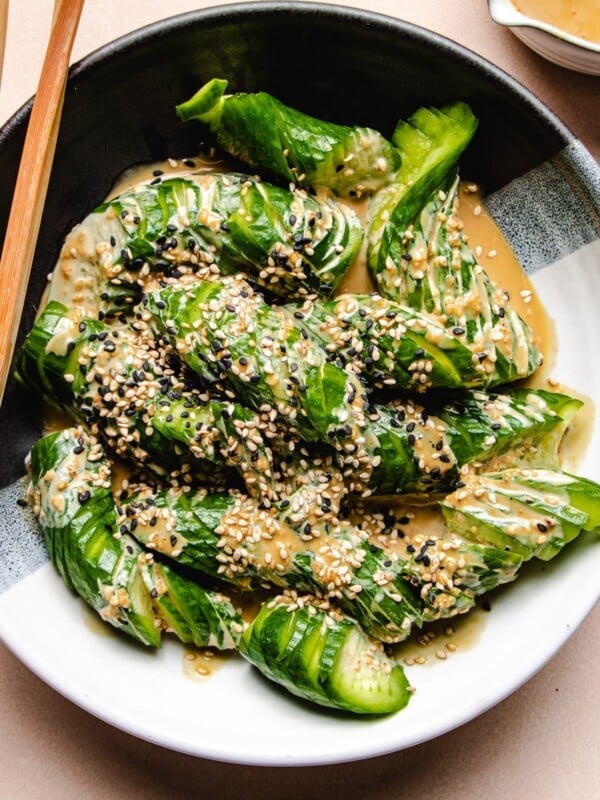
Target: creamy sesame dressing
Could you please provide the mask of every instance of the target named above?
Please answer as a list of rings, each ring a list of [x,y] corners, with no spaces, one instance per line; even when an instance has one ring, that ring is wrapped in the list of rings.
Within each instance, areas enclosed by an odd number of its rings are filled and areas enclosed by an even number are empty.
[[[464,231],[464,221],[458,216],[459,186],[458,179],[447,193],[442,191],[425,206],[416,220],[404,232],[401,242],[402,253],[399,259],[387,256],[381,280],[389,296],[416,309],[430,314],[447,329],[451,329],[459,340],[470,347],[474,364],[478,363],[481,370],[493,377],[498,367],[499,359],[508,359],[514,363],[515,373],[512,379],[528,375],[539,362],[532,331],[510,304],[510,294],[492,282],[477,258]]]
[[[89,441],[86,433],[81,429],[70,456],[61,464],[60,470],[49,470],[42,477],[36,487],[32,487],[32,507],[37,516],[45,523],[53,524],[53,513],[58,518],[62,517],[70,506],[72,514],[89,499],[88,485],[104,488],[111,488],[110,469],[105,463],[101,464],[98,469],[91,471],[87,465],[103,459],[103,453],[99,444],[95,441],[90,450],[87,450],[86,445]]]
[[[506,470],[498,475],[471,475],[463,488],[445,498],[444,504],[460,517],[472,516],[485,519],[491,524],[500,523],[504,533],[533,548],[546,544],[552,538],[562,540],[564,536],[557,513],[562,508],[569,504],[568,488],[574,481],[569,475],[543,470]]]
[[[475,595],[481,593],[483,585],[495,580],[492,568],[486,566],[483,551],[457,533],[449,529],[437,508],[406,506],[396,503],[384,511],[367,509],[359,522],[361,529],[365,531],[370,542],[384,551],[392,562],[401,565],[405,576],[419,588],[421,599],[429,610],[425,618],[429,620],[466,613],[473,607]],[[499,573],[496,583],[501,583],[514,578],[520,560],[506,557],[506,563],[497,569]]]
[[[595,43],[600,43],[600,6],[597,0],[579,0],[575,3],[564,0],[511,0],[516,9],[526,16],[531,18],[554,26],[567,33],[584,40]]]
[[[408,667],[428,667],[437,666],[456,655],[476,646],[486,626],[487,614],[491,608],[488,604],[486,612],[481,606],[477,606],[468,613],[452,619],[452,624],[448,624],[448,620],[442,620],[429,624],[425,630],[405,641],[390,648],[392,655]]]

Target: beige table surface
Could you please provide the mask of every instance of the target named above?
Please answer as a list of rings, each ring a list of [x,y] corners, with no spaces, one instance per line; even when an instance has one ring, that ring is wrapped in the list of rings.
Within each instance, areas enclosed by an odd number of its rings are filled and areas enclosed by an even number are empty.
[[[234,798],[345,798],[410,799],[513,800],[534,797],[546,800],[595,800],[600,798],[600,694],[598,687],[600,655],[600,611],[598,607],[548,666],[519,691],[480,718],[439,739],[404,752],[353,764],[315,768],[277,769],[243,767],[195,759],[146,744],[99,721],[68,702],[36,678],[0,644],[0,797],[10,800],[24,798],[93,798]],[[488,58],[526,85],[563,119],[597,158],[600,154],[600,118],[598,98],[600,79],[578,75],[546,63],[488,18],[486,0],[356,0],[354,5],[387,13],[445,34]],[[12,0],[0,104],[0,123],[35,91],[53,6],[52,0]],[[73,54],[76,59],[117,36],[142,25],[176,13],[216,4],[197,0],[87,0]]]

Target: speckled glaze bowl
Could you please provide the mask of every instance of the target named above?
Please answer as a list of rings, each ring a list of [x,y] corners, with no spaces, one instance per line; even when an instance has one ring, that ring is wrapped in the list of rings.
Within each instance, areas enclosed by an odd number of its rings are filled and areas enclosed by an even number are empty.
[[[580,343],[600,340],[598,246],[598,172],[594,161],[559,120],[522,86],[478,56],[439,36],[397,20],[362,11],[311,3],[268,2],[220,7],[176,17],[137,31],[95,52],[71,69],[63,119],[19,340],[31,326],[48,273],[52,271],[64,234],[102,200],[122,170],[140,162],[194,154],[207,133],[199,126],[179,123],[173,108],[212,76],[227,77],[232,90],[268,90],[293,106],[334,121],[369,125],[389,134],[397,120],[424,104],[438,105],[455,99],[468,100],[481,122],[477,135],[463,161],[462,174],[484,186],[489,206],[525,264],[556,322],[561,348],[556,368],[560,379],[600,398],[600,380],[586,370],[590,355]],[[409,675],[418,690],[407,710],[393,717],[367,722],[313,710],[266,684],[241,659],[232,659],[205,685],[191,682],[182,675],[182,647],[169,641],[159,653],[148,653],[113,635],[99,635],[81,601],[69,594],[52,568],[33,524],[17,502],[22,491],[23,458],[40,431],[39,405],[12,382],[0,415],[0,632],[5,642],[30,668],[61,693],[99,717],[142,738],[197,756],[254,764],[318,764],[369,757],[416,744],[456,727],[498,702],[538,670],[574,630],[597,599],[600,550],[585,539],[543,574],[533,569],[500,596],[474,646],[440,666]],[[30,104],[25,105],[0,131],[0,231],[4,231]],[[597,478],[600,433],[595,428],[580,473]]]
[[[544,58],[568,69],[592,75],[600,75],[600,44],[582,39],[545,22],[526,16],[519,11],[510,0],[488,0],[490,13],[495,22],[508,28],[525,44]]]

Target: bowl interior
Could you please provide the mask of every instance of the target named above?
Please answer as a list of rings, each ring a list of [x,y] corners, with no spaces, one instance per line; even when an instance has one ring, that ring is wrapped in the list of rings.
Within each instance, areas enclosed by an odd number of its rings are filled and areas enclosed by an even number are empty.
[[[62,125],[19,338],[20,342],[32,323],[48,271],[52,270],[65,232],[102,200],[121,171],[135,163],[196,153],[207,132],[199,126],[179,123],[174,112],[175,104],[187,98],[206,80],[217,75],[229,79],[231,90],[268,90],[290,104],[334,121],[367,124],[389,135],[398,119],[424,104],[438,105],[457,99],[469,101],[480,120],[478,133],[464,160],[462,174],[481,183],[486,191],[494,190],[557,153],[570,139],[570,134],[543,106],[511,79],[479,57],[434,34],[399,21],[365,12],[309,3],[263,3],[221,7],[176,17],[135,32],[95,52],[72,69],[67,90]],[[22,459],[40,429],[35,405],[11,382],[0,415],[0,439],[3,443],[0,476],[1,487],[22,473]],[[0,174],[4,189],[0,196],[0,231],[4,231],[29,111],[27,104],[0,130]]]

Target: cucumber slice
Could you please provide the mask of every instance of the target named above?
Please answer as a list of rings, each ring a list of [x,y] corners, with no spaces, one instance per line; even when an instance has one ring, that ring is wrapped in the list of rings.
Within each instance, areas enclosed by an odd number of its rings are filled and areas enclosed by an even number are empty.
[[[218,145],[253,168],[265,170],[283,180],[306,186],[325,186],[341,196],[353,196],[377,190],[391,181],[401,161],[399,151],[378,132],[369,128],[341,125],[315,118],[285,105],[267,92],[226,94],[227,80],[213,79],[199,89],[193,97],[175,108],[181,121],[197,120],[208,125],[216,135]]]
[[[576,477],[558,470],[534,469],[509,469],[501,472],[468,476],[461,489],[446,497],[440,504],[449,528],[468,539],[507,550],[520,556],[525,560],[535,558],[550,560],[569,542],[578,536],[581,531],[597,529],[600,519],[600,486],[589,480]]]
[[[70,589],[77,593],[106,621],[145,644],[157,647],[160,643],[160,632],[155,625],[152,606],[140,583],[136,561],[143,551],[136,542],[128,537],[115,538],[116,514],[106,463],[95,443],[82,428],[73,428],[51,434],[36,442],[29,457],[33,493],[37,500],[35,507],[53,563]]]
[[[375,715],[393,713],[404,707],[410,698],[409,685],[401,666],[386,655],[381,643],[367,636],[354,619],[334,609],[327,610],[323,603],[315,598],[283,595],[264,603],[258,615],[242,636],[239,651],[267,677],[283,686],[293,694],[327,707],[345,710],[358,714]]]
[[[368,264],[377,283],[385,277],[386,261],[396,233],[401,236],[408,226],[422,209],[434,191],[439,188],[447,188],[446,184],[453,176],[460,156],[473,137],[478,123],[469,106],[464,103],[456,103],[441,109],[420,108],[405,122],[399,121],[392,137],[393,142],[399,150],[402,158],[402,164],[394,184],[381,190],[374,198],[369,211],[368,230]]]
[[[387,714],[401,709],[407,704],[410,697],[408,681],[401,667],[386,656],[382,648],[373,643],[366,647],[366,637],[357,626],[347,632],[344,644],[339,650],[335,664],[328,681],[329,690],[336,700],[356,713],[375,714]]]
[[[35,511],[39,519],[52,561],[70,589],[77,593],[107,622],[145,644],[156,647],[160,646],[162,630],[166,627],[186,642],[225,649],[234,648],[243,630],[242,619],[228,598],[221,593],[205,589],[198,583],[182,576],[166,565],[157,563],[117,522],[117,513],[112,494],[109,465],[99,443],[79,426],[51,434],[36,442],[29,458]]]

